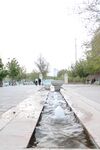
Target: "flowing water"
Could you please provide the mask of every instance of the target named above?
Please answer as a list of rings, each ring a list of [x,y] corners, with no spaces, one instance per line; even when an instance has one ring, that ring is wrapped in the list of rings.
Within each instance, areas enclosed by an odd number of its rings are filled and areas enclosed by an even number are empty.
[[[36,127],[34,132],[33,139],[33,143],[32,147],[43,148],[95,148],[94,144],[93,144],[89,138],[89,137],[85,132],[84,128],[83,127],[73,112],[64,99],[60,93],[61,92],[50,92],[48,96],[47,100],[44,106],[43,110],[41,114],[41,118]]]

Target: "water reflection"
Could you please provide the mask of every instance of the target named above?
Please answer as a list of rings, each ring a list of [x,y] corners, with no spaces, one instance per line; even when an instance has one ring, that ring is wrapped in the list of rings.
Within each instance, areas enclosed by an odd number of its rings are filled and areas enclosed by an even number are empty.
[[[74,114],[73,111],[71,111],[69,107],[66,103],[62,96],[59,92],[50,92],[47,100],[45,104],[44,109],[42,113],[42,117],[40,121],[38,126],[36,127],[35,136],[36,140],[35,143],[39,149],[40,148],[93,148],[93,146],[91,143],[88,147],[88,142],[84,133],[84,130],[82,126],[77,119]]]

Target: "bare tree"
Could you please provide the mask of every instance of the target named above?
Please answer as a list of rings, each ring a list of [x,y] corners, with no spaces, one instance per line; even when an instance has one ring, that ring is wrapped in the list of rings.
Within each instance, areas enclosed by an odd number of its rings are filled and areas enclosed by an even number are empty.
[[[91,2],[87,5],[86,10],[90,12],[91,13],[91,17],[95,19],[96,22],[99,22],[100,20],[100,0],[91,0]]]
[[[100,0],[83,0],[83,4],[82,4],[80,8],[79,6],[79,11],[78,11],[80,15],[81,13],[84,17],[83,18],[87,20],[87,25],[86,26],[90,27],[91,26],[94,32],[100,25]]]
[[[44,79],[46,77],[49,70],[49,64],[42,55],[40,55],[35,63],[43,77]]]

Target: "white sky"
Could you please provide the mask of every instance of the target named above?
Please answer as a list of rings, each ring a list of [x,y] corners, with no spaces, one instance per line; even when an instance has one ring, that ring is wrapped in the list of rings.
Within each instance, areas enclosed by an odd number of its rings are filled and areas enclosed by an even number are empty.
[[[77,56],[78,58],[82,57],[83,53],[82,47],[81,49],[80,46],[82,42],[85,38],[86,36],[85,31],[79,19],[76,15],[72,15],[70,14],[71,10],[70,8],[74,6],[74,0],[0,0],[0,56],[5,64],[8,60],[8,58],[12,58],[14,57],[18,60],[20,64],[25,66],[28,72],[32,71],[35,67],[34,62],[41,53],[50,64],[50,71],[52,71],[54,67],[55,68],[59,69],[68,68],[71,64],[75,62],[75,38],[77,38]]]

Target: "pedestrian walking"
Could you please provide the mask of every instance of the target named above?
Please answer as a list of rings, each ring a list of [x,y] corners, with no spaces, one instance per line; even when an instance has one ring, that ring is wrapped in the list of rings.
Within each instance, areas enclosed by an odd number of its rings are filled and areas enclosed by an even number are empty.
[[[36,87],[38,84],[38,79],[36,77],[35,82]]]
[[[41,85],[41,79],[39,77],[38,80],[39,85]]]

